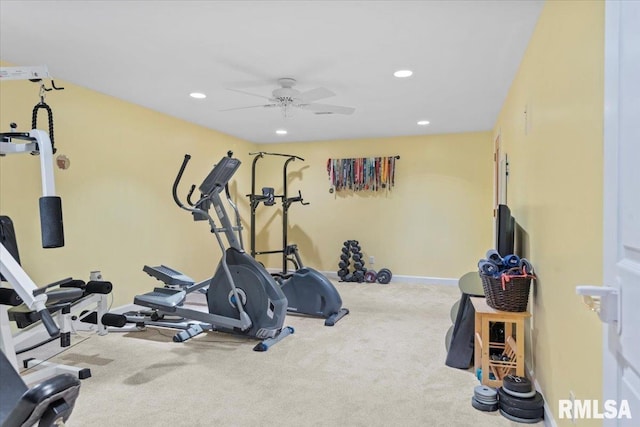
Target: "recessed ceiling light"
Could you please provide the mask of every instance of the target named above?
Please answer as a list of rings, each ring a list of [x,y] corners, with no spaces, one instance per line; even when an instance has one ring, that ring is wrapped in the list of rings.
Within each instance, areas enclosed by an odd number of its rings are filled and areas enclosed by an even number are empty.
[[[198,99],[202,99],[206,98],[206,95],[202,93],[194,92],[189,95],[193,98]]]
[[[395,72],[394,71],[394,76],[400,78],[404,78],[409,77],[414,73],[410,70],[399,70]]]
[[[276,134],[281,135],[286,135],[287,133],[287,131],[283,129],[278,129],[277,131],[276,129]]]
[[[418,125],[425,126],[430,124],[430,122],[426,120],[421,120],[417,122]]]

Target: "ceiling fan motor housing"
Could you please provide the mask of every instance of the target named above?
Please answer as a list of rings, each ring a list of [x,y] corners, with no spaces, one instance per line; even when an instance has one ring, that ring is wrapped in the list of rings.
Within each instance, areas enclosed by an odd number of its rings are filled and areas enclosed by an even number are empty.
[[[300,91],[293,89],[293,86],[296,82],[296,80],[291,78],[282,78],[277,81],[283,87],[273,90],[272,94],[274,98],[282,102],[286,102],[291,103],[294,99],[300,95]]]

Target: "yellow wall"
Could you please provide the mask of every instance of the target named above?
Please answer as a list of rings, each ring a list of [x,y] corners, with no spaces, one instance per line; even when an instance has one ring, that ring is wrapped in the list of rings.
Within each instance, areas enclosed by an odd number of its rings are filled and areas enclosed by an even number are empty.
[[[457,278],[476,267],[477,260],[492,246],[492,142],[490,132],[460,134],[314,142],[260,146],[261,150],[298,155],[306,160],[290,162],[289,195],[296,195],[299,189],[310,206],[293,205],[289,211],[290,241],[299,245],[302,258],[306,264],[323,271],[337,271],[341,245],[345,240],[354,239],[359,241],[367,257],[375,256],[374,270],[386,266],[396,274],[434,277]],[[329,192],[330,184],[326,169],[327,159],[400,155],[396,163],[396,186],[390,192]],[[281,209],[260,206],[257,228],[261,242],[268,245],[257,250],[281,248]],[[258,162],[257,191],[264,187],[275,187],[277,193],[281,194],[283,158],[266,157]],[[272,256],[265,264],[280,268],[280,261]]]
[[[72,161],[69,170],[55,169],[56,189],[62,198],[66,243],[64,249],[41,249],[37,198],[41,196],[39,160],[29,155],[0,158],[0,212],[13,218],[24,268],[39,286],[69,276],[87,279],[90,270],[99,270],[114,283],[115,306],[132,302],[134,296],[160,284],[141,271],[144,265],[167,264],[200,280],[213,273],[221,254],[205,223],[192,223],[189,214],[176,207],[171,198],[171,185],[186,152],[193,156],[184,178],[183,195],[191,183],[199,184],[214,163],[230,149],[244,162],[230,186],[240,208],[244,225],[248,226],[251,165],[251,151],[291,152],[307,159],[291,163],[290,195],[301,189],[310,206],[293,205],[290,211],[290,242],[298,243],[305,263],[321,270],[336,271],[341,244],[345,239],[359,239],[366,254],[376,256],[374,268],[389,267],[395,274],[455,278],[474,268],[479,256],[492,245],[491,214],[491,132],[432,136],[284,144],[259,146],[61,81],[66,90],[47,94],[46,100],[54,112],[56,148]],[[327,158],[391,155],[399,154],[395,188],[389,193],[330,193],[326,169]],[[18,122],[19,130],[29,130],[32,109],[38,98],[38,85],[27,81],[9,81],[1,83],[0,123]],[[281,218],[279,208],[259,206],[258,213],[258,249],[281,247]],[[259,163],[257,187],[272,186],[282,192],[282,158],[266,158]],[[280,258],[262,259],[268,267],[280,268]],[[41,112],[38,128],[47,129],[45,113]],[[244,237],[248,248],[249,232],[246,226]]]
[[[533,306],[534,317],[532,325],[533,359],[530,367],[545,392],[547,401],[559,425],[572,425],[570,420],[558,420],[558,399],[568,399],[571,390],[577,399],[601,399],[602,328],[597,316],[587,310],[574,290],[577,284],[597,284],[602,282],[602,170],[603,123],[604,5],[598,1],[549,1],[545,5],[525,55],[494,129],[496,135],[500,132],[503,146],[509,156],[510,170],[508,189],[508,202],[514,216],[527,233],[526,254],[535,266],[539,277]],[[578,425],[601,425],[595,421],[579,421]],[[528,131],[526,125],[524,110],[528,116]]]
[[[0,212],[13,218],[24,268],[40,286],[71,275],[88,281],[90,270],[101,270],[105,278],[115,283],[115,306],[132,302],[135,294],[145,292],[161,284],[141,271],[144,264],[155,265],[163,263],[184,271],[196,279],[203,279],[213,273],[220,256],[219,250],[205,223],[194,223],[188,213],[179,209],[172,201],[171,185],[186,152],[194,155],[185,175],[182,189],[185,194],[190,183],[200,184],[214,163],[231,148],[244,161],[253,144],[213,131],[61,81],[64,91],[48,93],[46,100],[53,110],[55,125],[55,142],[59,153],[69,157],[72,166],[67,170],[55,169],[56,188],[63,201],[63,212],[66,246],[59,249],[41,249],[38,200],[41,195],[39,159],[25,154],[0,158]],[[38,85],[27,81],[8,81],[0,86],[0,121],[3,131],[8,131],[9,122],[17,122],[20,130],[29,130],[31,126],[31,111],[38,99]],[[248,185],[248,173],[238,173],[234,187]],[[38,128],[47,129],[46,112],[40,111]]]

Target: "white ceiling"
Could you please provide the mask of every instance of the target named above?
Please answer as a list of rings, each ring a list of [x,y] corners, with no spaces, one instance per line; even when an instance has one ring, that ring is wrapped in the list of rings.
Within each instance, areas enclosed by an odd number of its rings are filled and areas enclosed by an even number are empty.
[[[253,142],[305,141],[447,133],[491,130],[521,60],[543,4],[542,0],[528,1],[154,1],[0,1],[0,59],[16,65],[46,65],[54,77]],[[258,108],[221,112],[222,109],[263,104],[264,99],[227,90],[231,87],[269,97],[281,77],[294,77],[301,92],[323,86],[337,95],[318,102],[356,108],[354,115],[319,115],[298,109],[293,117],[284,118],[278,109]],[[391,75],[398,69],[413,69],[414,76],[399,80]],[[195,91],[208,94],[205,100],[194,100],[187,95]],[[416,124],[420,118],[432,122],[427,128]],[[285,137],[274,133],[279,127],[289,130]]]

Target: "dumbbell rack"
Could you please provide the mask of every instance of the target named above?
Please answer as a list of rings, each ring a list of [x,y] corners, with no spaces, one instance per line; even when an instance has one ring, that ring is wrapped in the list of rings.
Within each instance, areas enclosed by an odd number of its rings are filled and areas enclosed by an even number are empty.
[[[361,248],[357,240],[346,240],[341,249],[340,261],[338,265],[339,269],[337,273],[341,281],[346,282],[356,282],[360,283],[364,282],[365,274],[367,270],[364,266],[365,262],[362,255]],[[351,272],[350,269],[351,261],[353,261],[353,269]]]
[[[377,272],[374,270],[370,270],[365,267],[365,262],[358,240],[346,240],[341,249],[340,261],[338,265],[339,269],[337,274],[341,282],[356,282],[360,283],[364,282],[371,283],[377,282],[381,284],[389,284],[392,278],[392,272],[387,268],[383,268]],[[351,260],[355,261],[353,264],[354,270],[350,271]]]

